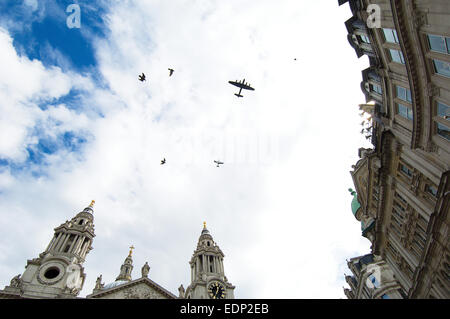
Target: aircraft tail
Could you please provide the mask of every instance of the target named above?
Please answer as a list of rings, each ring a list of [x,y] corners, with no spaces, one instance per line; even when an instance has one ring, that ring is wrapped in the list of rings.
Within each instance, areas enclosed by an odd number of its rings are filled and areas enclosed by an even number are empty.
[[[238,97],[243,97],[243,95],[237,93],[233,94]]]

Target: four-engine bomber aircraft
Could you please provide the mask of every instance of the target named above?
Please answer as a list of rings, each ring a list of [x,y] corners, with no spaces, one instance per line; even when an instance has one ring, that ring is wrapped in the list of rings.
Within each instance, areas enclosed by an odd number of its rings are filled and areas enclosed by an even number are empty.
[[[241,82],[237,81],[229,81],[229,83],[240,88],[239,93],[235,93],[236,96],[238,97],[242,97],[244,96],[240,94],[242,90],[242,89],[251,90],[255,90],[255,89],[251,87],[249,83],[245,83],[245,79],[244,78]]]

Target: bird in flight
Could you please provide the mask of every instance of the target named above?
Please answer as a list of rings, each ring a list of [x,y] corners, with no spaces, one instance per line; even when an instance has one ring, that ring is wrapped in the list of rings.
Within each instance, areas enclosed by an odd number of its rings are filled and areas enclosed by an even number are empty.
[[[161,165],[165,164],[166,163],[166,159],[164,158],[165,159],[161,160]]]
[[[144,73],[143,72],[140,76],[139,74],[139,79],[141,82],[146,81],[146,77]]]
[[[174,71],[174,70],[170,68],[168,69],[169,71],[169,76],[173,76],[172,75]]]
[[[251,87],[249,83],[245,83],[245,79],[241,80],[243,81],[229,81],[229,83],[240,88],[239,93],[235,93],[234,95],[236,95],[238,97],[242,97],[244,96],[240,94],[242,90],[242,89],[251,90],[255,90],[255,89]]]
[[[218,164],[217,165],[218,168],[220,166],[218,165],[225,164],[223,162],[214,160],[214,163]]]

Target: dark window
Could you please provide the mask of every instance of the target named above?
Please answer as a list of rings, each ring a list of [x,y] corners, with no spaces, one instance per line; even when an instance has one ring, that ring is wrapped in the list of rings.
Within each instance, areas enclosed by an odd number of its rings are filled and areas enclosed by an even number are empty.
[[[448,62],[435,59],[433,59],[433,61],[436,73],[437,73],[446,77],[450,77],[450,63]]]
[[[399,43],[399,42],[396,30],[387,28],[383,28],[383,31],[386,42],[395,43]]]
[[[437,126],[437,134],[438,134],[448,140],[450,140],[450,128],[440,123],[436,122]]]
[[[450,48],[449,46],[450,42],[450,38],[448,37],[433,35],[428,35],[428,41],[431,50],[447,54],[450,54]]]
[[[370,87],[371,91],[375,92],[379,94],[382,94],[382,90],[381,86],[380,86],[376,84],[372,84],[371,82]]]
[[[436,197],[437,195],[437,190],[436,188],[432,186],[427,184],[425,187],[426,192],[427,192]]]
[[[400,170],[405,174],[410,177],[412,177],[412,172],[406,165],[402,164],[400,164]]]
[[[59,274],[60,272],[58,268],[56,267],[52,267],[48,269],[47,269],[44,275],[46,279],[52,279],[56,278]]]
[[[410,90],[400,86],[396,86],[397,96],[399,98],[405,101],[412,102],[411,93],[411,91]]]
[[[409,120],[412,120],[413,118],[413,110],[408,107],[400,103],[397,103],[397,111],[399,115]]]
[[[389,49],[391,56],[392,61],[403,64],[405,64],[405,61],[402,52],[398,50],[393,49]]]
[[[450,119],[450,107],[447,105],[443,103],[438,101],[437,104],[437,115],[442,118],[445,119]]]
[[[370,42],[369,38],[365,35],[359,35],[360,41],[364,43],[370,44]]]

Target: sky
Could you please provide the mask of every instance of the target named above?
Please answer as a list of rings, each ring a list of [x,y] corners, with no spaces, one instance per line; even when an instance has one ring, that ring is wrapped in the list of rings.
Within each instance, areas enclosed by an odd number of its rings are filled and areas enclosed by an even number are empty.
[[[0,4],[0,218],[0,289],[8,285],[13,277],[23,273],[26,262],[44,252],[54,233],[53,229],[73,217],[94,201],[95,239],[83,267],[87,276],[80,297],[91,294],[100,273],[105,283],[114,282],[132,244],[134,248],[132,279],[138,279],[145,261],[151,266],[149,278],[176,295],[181,283],[186,288],[190,282],[189,261],[195,249],[205,221],[213,238],[225,254],[224,265],[226,277],[235,287],[235,298],[344,299],[345,273],[350,274],[345,260],[370,252],[370,242],[361,236],[360,223],[352,216],[350,188],[354,188],[350,172],[358,159],[358,148],[372,146],[361,133],[358,104],[366,102],[360,88],[362,70],[370,66],[365,56],[358,59],[348,40],[344,22],[352,16],[349,7],[330,0],[301,1],[137,0],[122,1],[84,0],[2,0]],[[243,99],[233,95],[239,90],[227,81],[245,79],[256,90],[242,91]],[[73,25],[75,11],[66,9],[72,4],[79,4],[79,27]],[[138,82],[138,75],[144,71],[148,81]],[[225,163],[217,169],[213,160],[220,160]],[[170,78],[168,68],[176,70]]]

